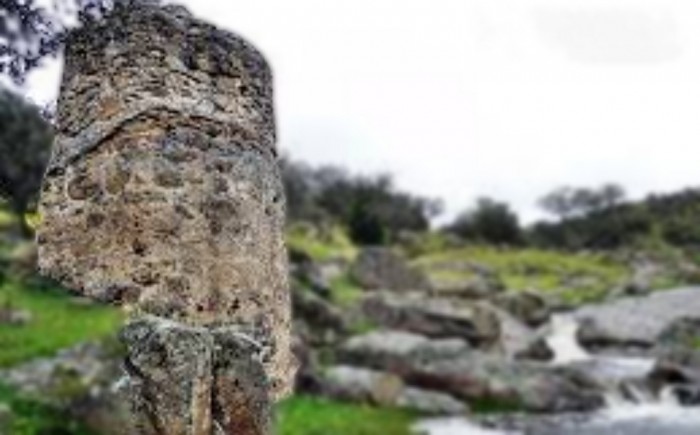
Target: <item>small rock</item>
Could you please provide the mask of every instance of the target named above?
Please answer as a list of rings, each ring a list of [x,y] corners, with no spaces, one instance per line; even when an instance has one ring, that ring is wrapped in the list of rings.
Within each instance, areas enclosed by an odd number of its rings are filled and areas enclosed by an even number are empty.
[[[387,248],[372,247],[363,249],[355,262],[351,267],[351,277],[361,286],[366,289],[373,290],[383,289],[396,291],[411,290],[428,290],[430,286],[426,277],[420,272],[410,267],[403,258]]]
[[[542,338],[539,338],[531,342],[529,346],[515,355],[516,359],[521,359],[539,361],[546,362],[554,360],[555,355],[553,351],[547,343],[546,339]]]
[[[31,323],[33,316],[31,312],[26,310],[13,309],[8,307],[4,308],[0,308],[0,324],[5,325],[18,326],[22,326]]]
[[[326,393],[335,398],[388,406],[396,404],[403,388],[403,381],[397,376],[389,373],[348,366],[336,366],[327,369],[324,375]]]
[[[447,394],[410,387],[406,387],[401,393],[394,404],[399,407],[427,414],[444,416],[445,415],[461,415],[468,412],[468,408],[466,404]]]

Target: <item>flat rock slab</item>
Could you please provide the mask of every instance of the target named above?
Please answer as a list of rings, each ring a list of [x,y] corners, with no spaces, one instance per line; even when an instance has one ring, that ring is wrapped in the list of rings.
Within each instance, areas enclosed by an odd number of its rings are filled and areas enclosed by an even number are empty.
[[[580,320],[592,322],[594,337],[587,337],[588,340],[597,340],[620,344],[629,343],[649,346],[653,346],[662,332],[675,321],[682,318],[700,318],[700,288],[692,287],[663,291],[658,291],[647,296],[624,298],[608,303],[583,307],[574,313],[575,317]]]

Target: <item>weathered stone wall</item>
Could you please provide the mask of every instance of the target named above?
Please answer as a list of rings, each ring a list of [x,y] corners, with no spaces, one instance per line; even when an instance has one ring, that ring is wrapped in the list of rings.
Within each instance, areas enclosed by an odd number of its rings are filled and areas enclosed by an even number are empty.
[[[103,24],[88,27],[72,35],[67,45],[65,67],[58,108],[58,126],[53,157],[45,181],[40,208],[44,220],[38,232],[40,270],[82,294],[108,302],[133,306],[137,311],[193,327],[213,328],[234,326],[244,328],[262,346],[259,355],[269,377],[273,397],[279,398],[291,390],[295,365],[290,352],[290,309],[283,233],[285,204],[277,165],[270,67],[260,53],[243,39],[195,19],[180,7],[161,8],[144,2],[122,2]]]

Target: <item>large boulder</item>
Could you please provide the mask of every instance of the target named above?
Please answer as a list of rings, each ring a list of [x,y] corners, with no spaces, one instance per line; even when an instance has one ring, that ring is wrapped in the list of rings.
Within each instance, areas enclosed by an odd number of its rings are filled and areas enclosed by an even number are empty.
[[[290,262],[290,274],[298,283],[302,284],[320,296],[327,299],[331,297],[331,289],[330,280],[321,267],[319,263],[315,262],[307,253],[290,248],[288,251]]]
[[[403,258],[388,248],[370,247],[362,250],[350,270],[351,276],[362,288],[373,290],[392,290],[396,291],[413,290],[428,290],[430,286],[426,277],[419,271],[410,267]]]
[[[403,331],[380,330],[350,338],[342,344],[338,352],[339,358],[346,363],[370,367],[377,367],[391,371],[395,369],[400,372],[403,365],[447,358],[452,358],[466,355],[472,350],[466,341],[459,339],[431,339],[424,336]]]
[[[346,330],[346,322],[342,312],[334,305],[330,303],[315,293],[307,290],[303,287],[298,285],[293,285],[292,290],[292,306],[295,319],[301,319],[314,329],[330,329],[339,332]]]
[[[639,297],[629,297],[598,305],[587,306],[580,309],[575,313],[575,317],[582,323],[579,333],[579,340],[588,349],[594,351],[602,350],[611,348],[632,347],[650,350],[655,346],[662,333],[678,319],[697,317],[700,312],[700,291],[696,288],[683,288],[679,289],[653,293],[647,296]]]
[[[600,407],[603,403],[602,395],[595,384],[578,371],[557,368],[544,364],[511,361],[471,349],[465,342],[457,340],[431,340],[426,337],[402,332],[381,331],[352,338],[343,345],[339,353],[339,358],[347,363],[367,366],[374,370],[388,372],[400,376],[407,385],[450,395],[470,403],[501,403],[524,410],[538,412],[585,411]]]
[[[700,391],[700,318],[693,318],[689,317],[679,319],[671,324],[660,334],[656,350],[658,357],[657,363],[649,377],[652,384],[656,389],[660,389],[665,385],[674,385],[676,390],[680,392],[681,399],[687,402],[693,402],[695,398],[694,394]]]
[[[388,406],[395,403],[404,387],[402,379],[394,374],[349,366],[336,366],[327,369],[324,374],[325,386],[324,391],[332,397],[339,399],[370,403]]]
[[[421,387],[445,392],[470,403],[488,401],[494,403],[502,403],[531,412],[566,412],[591,411],[604,405],[603,395],[597,387],[579,374],[541,364],[508,361],[504,359],[478,353],[473,353],[466,358],[440,360],[412,366],[402,375],[406,382]]]
[[[497,344],[501,334],[501,330],[499,320],[492,307],[485,303],[436,298],[428,298],[418,294],[404,294],[378,293],[367,296],[362,303],[362,310],[369,319],[375,323],[386,328],[409,331],[435,338],[457,337],[464,339],[477,346],[486,347],[491,347]]]
[[[658,345],[665,347],[683,348],[687,349],[696,350],[700,349],[700,312],[696,317],[687,317],[681,318],[673,322],[660,333],[658,339]]]

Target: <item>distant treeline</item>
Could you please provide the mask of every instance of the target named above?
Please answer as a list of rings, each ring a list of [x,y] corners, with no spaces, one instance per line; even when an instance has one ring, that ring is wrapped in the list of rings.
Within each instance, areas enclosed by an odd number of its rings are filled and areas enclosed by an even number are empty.
[[[316,168],[283,156],[281,160],[282,176],[286,191],[288,219],[292,221],[331,222],[340,224],[347,228],[350,236],[355,243],[375,245],[395,242],[402,232],[423,232],[429,229],[431,219],[441,211],[440,201],[419,196],[398,190],[394,185],[390,176],[385,174],[371,176],[352,174],[343,168],[335,166],[323,166]]]
[[[652,195],[641,201],[625,201],[625,190],[617,184],[607,183],[595,188],[561,187],[540,198],[539,205],[557,219],[553,221],[543,221],[527,226],[521,225],[517,215],[507,203],[490,198],[479,198],[473,207],[459,214],[455,220],[438,230],[442,233],[458,237],[467,242],[515,246],[532,246],[555,249],[578,250],[584,249],[607,250],[654,241],[685,248],[700,247],[700,189],[690,189],[674,194]],[[442,211],[440,201],[411,194],[397,189],[388,175],[369,176],[352,174],[343,168],[332,166],[313,167],[284,157],[282,164],[282,171],[288,199],[288,216],[291,221],[334,222],[346,227],[353,241],[360,244],[381,244],[395,242],[402,234],[424,232],[430,229],[430,220]]]
[[[613,249],[645,242],[650,240],[663,242],[675,246],[685,248],[700,248],[700,189],[688,189],[677,193],[661,195],[651,195],[641,201],[616,204],[578,216],[566,217],[555,223],[538,223],[529,229],[530,241],[538,246],[572,249]]]

